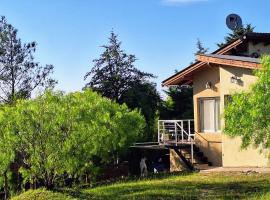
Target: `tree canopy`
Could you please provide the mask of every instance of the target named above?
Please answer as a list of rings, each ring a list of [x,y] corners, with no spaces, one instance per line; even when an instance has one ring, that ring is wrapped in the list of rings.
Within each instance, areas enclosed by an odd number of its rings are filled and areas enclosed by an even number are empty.
[[[242,147],[244,148],[252,144],[258,147],[270,148],[270,114],[269,116],[270,110],[270,56],[264,56],[261,61],[262,61],[262,69],[255,70],[255,74],[258,78],[255,84],[254,83],[249,91],[238,92],[233,94],[231,100],[226,107],[224,115],[225,121],[225,133],[231,136],[240,136],[242,139]]]
[[[120,103],[124,103],[130,108],[132,109],[139,108],[146,121],[146,126],[144,132],[144,134],[142,140],[147,141],[151,141],[151,143],[157,134],[156,126],[156,122],[155,120],[158,116],[158,111],[162,101],[158,92],[156,88],[156,84],[151,82],[146,81],[144,82],[139,82],[135,84],[125,92],[123,94],[120,100]]]
[[[250,24],[245,25],[247,26],[243,26],[235,30],[233,30],[233,32],[228,34],[224,39],[225,39],[225,42],[218,43],[217,45],[218,47],[222,47],[227,44],[238,38],[239,38],[244,35],[244,34],[253,32],[255,27],[254,27]]]
[[[55,184],[56,180],[61,178],[64,174],[77,178],[85,176],[89,174],[93,176],[95,175],[100,164],[112,162],[115,154],[122,154],[140,136],[145,124],[144,119],[137,110],[130,111],[126,105],[120,105],[89,90],[82,92],[77,92],[65,95],[61,92],[51,92],[49,91],[33,100],[20,100],[13,106],[5,105],[0,112],[0,173],[2,177],[5,172],[10,170],[10,167],[15,158],[16,154],[19,153],[21,162],[19,171],[23,178],[24,183],[31,183],[33,188],[36,184],[43,185],[49,188]]]
[[[85,79],[91,79],[86,85],[85,88],[90,88],[104,96],[116,101],[121,104],[125,103],[129,108],[133,109],[138,108],[146,119],[146,128],[145,126],[143,141],[153,141],[153,135],[156,134],[155,129],[155,119],[161,99],[156,87],[155,83],[151,82],[150,78],[154,78],[153,74],[143,72],[135,67],[136,55],[128,55],[121,47],[121,43],[118,39],[118,36],[113,32],[111,32],[108,45],[103,45],[104,51],[100,56],[100,58],[93,61],[94,65],[90,72],[85,75]]]
[[[204,54],[208,52],[209,48],[205,48],[203,44],[199,38],[198,37],[196,45],[197,49],[197,50],[194,54],[195,56],[199,54]]]
[[[100,56],[100,58],[93,61],[94,65],[91,70],[87,73],[84,78],[85,80],[90,78],[90,80],[85,86],[85,88],[91,88],[96,91],[105,96],[118,102],[123,94],[135,84],[140,83],[150,78],[154,77],[152,74],[143,72],[138,69],[134,66],[136,59],[135,55],[130,55],[124,52],[121,48],[121,43],[114,32],[111,32],[108,45],[103,45],[104,51]]]
[[[16,99],[25,98],[29,98],[33,90],[39,87],[44,88],[53,86],[57,82],[50,77],[53,70],[53,65],[49,65],[41,66],[34,58],[34,52],[36,51],[37,43],[35,42],[31,42],[26,44],[22,44],[21,39],[17,37],[18,30],[8,23],[5,17],[3,15],[0,19],[0,61],[0,102],[7,103],[13,103]]]
[[[170,87],[167,92],[166,90],[167,98],[160,110],[160,118],[163,119],[191,119],[194,117],[193,114],[193,88],[189,86],[179,86],[175,87]]]

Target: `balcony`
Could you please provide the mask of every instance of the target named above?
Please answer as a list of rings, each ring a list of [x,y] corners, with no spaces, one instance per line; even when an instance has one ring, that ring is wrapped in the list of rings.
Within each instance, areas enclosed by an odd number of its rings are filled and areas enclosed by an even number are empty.
[[[159,144],[168,145],[174,145],[176,146],[186,144],[192,144],[195,142],[194,125],[194,121],[193,119],[190,119],[186,120],[159,120],[158,123],[158,142]]]

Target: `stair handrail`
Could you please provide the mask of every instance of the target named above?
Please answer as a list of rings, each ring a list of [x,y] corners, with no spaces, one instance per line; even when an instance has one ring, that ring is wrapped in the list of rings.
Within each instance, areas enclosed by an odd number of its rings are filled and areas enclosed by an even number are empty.
[[[191,162],[193,165],[194,161],[194,151],[193,147],[195,142],[195,133],[191,133],[191,122],[195,123],[193,119],[189,119],[185,120],[158,120],[158,143],[166,143],[165,139],[164,141],[164,136],[166,133],[167,130],[170,135],[172,131],[175,138],[175,144],[177,147],[178,143],[178,131],[181,131],[181,138],[183,144],[184,142],[184,133],[188,138],[187,142],[188,141],[191,147]],[[188,132],[185,130],[184,126],[184,122],[188,121]],[[169,128],[165,126],[165,123],[168,123]],[[193,127],[193,132],[195,131]]]

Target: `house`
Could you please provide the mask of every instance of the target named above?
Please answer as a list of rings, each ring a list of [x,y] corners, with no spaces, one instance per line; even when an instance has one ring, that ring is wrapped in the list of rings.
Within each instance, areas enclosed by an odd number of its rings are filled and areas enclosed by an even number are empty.
[[[270,54],[270,33],[248,33],[241,37],[209,54],[196,56],[197,61],[193,64],[163,81],[162,85],[168,87],[178,85],[189,85],[193,87],[194,113],[194,120],[180,120],[176,121],[170,120],[160,121],[159,128],[159,143],[170,144],[174,141],[176,145],[183,143],[191,143],[198,147],[212,165],[216,166],[231,167],[267,167],[269,162],[267,150],[256,149],[253,147],[243,150],[240,148],[241,144],[241,137],[232,138],[222,133],[222,130],[225,124],[222,115],[225,107],[230,98],[230,95],[236,91],[247,90],[256,80],[253,71],[261,66],[259,57],[263,54]],[[170,139],[165,137],[165,130],[174,137]],[[189,126],[192,126],[194,121],[194,130]]]

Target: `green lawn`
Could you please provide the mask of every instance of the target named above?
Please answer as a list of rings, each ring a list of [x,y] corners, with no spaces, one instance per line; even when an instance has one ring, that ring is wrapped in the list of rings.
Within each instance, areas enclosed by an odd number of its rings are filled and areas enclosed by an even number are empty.
[[[213,199],[270,199],[270,174],[251,174],[247,175],[243,173],[209,174],[205,174],[193,173],[195,174],[178,175],[174,175],[163,177],[140,180],[120,183],[88,189],[72,190],[71,189],[61,190],[61,192],[48,194],[46,199],[155,199]],[[29,194],[26,193],[23,199],[23,195],[16,198],[25,200],[32,199],[43,199],[41,198],[25,198]],[[54,198],[49,197],[55,195]],[[59,194],[59,198],[55,196]],[[43,192],[39,192],[40,195]],[[30,194],[33,193],[31,190]]]

